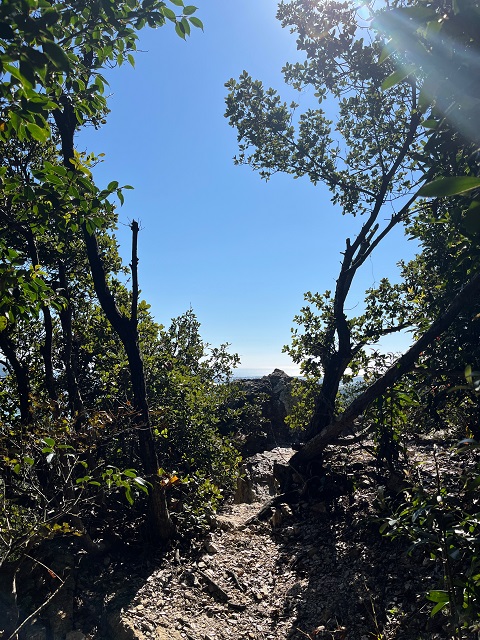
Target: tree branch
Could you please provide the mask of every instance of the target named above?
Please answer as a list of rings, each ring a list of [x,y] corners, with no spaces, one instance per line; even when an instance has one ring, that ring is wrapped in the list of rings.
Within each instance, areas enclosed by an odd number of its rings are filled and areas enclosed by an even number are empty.
[[[421,354],[431,343],[447,329],[460,312],[464,306],[472,297],[480,292],[480,273],[477,273],[457,294],[447,309],[413,345],[386,372],[355,399],[338,419],[332,422],[322,431],[310,440],[291,458],[290,463],[293,468],[300,467],[320,456],[327,445],[331,444],[347,426],[366,409],[371,402],[380,396],[406,373],[410,371]]]
[[[131,320],[132,325],[136,328],[138,320],[138,300],[139,296],[138,275],[138,254],[137,250],[138,244],[138,238],[139,226],[137,221],[133,220],[130,226],[132,233],[132,258],[131,262],[132,284]]]

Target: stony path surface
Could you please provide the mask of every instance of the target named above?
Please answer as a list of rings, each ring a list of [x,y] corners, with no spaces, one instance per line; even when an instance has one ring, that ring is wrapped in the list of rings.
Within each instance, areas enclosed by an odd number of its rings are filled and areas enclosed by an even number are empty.
[[[99,554],[86,554],[77,538],[67,537],[46,541],[41,561],[17,577],[19,613],[25,617],[58,588],[57,575],[65,578],[60,594],[22,629],[20,640],[300,640],[442,640],[449,638],[446,615],[429,616],[432,606],[425,598],[426,591],[442,586],[442,566],[418,550],[412,556],[407,553],[411,542],[382,538],[378,528],[390,511],[382,509],[387,500],[394,509],[403,499],[401,474],[389,474],[375,465],[372,442],[358,447],[329,448],[324,458],[325,477],[309,484],[309,492],[297,503],[275,507],[264,522],[249,522],[277,487],[271,473],[274,461],[286,462],[292,451],[277,449],[246,460],[244,479],[235,498],[244,502],[226,504],[213,523],[213,529],[205,539],[192,542],[178,540],[175,547],[163,553],[140,544],[134,520],[109,533],[121,544]],[[437,438],[438,448],[429,439],[412,444],[407,451],[402,476],[427,488],[436,486],[437,469],[452,489],[461,481],[466,459],[455,457],[445,439]],[[473,633],[464,635],[462,640],[479,640]]]
[[[110,616],[110,637],[114,640],[275,640],[287,639],[333,640],[433,640],[446,638],[442,615],[430,621],[428,606],[421,595],[438,576],[438,567],[427,563],[419,567],[418,560],[407,555],[406,546],[381,537],[379,532],[376,484],[371,466],[363,451],[361,460],[350,452],[348,459],[333,455],[328,485],[319,488],[314,500],[307,500],[293,507],[281,506],[266,523],[245,524],[262,504],[233,504],[224,508],[217,521],[217,527],[209,536],[196,556],[187,558],[177,551],[151,572],[124,608],[120,617]]]

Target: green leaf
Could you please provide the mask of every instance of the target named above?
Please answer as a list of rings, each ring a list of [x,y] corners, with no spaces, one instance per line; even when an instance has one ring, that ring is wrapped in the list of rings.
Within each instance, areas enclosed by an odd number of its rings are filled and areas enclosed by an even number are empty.
[[[457,177],[445,177],[439,178],[425,185],[418,191],[417,195],[424,197],[443,197],[447,196],[458,195],[480,187],[480,178],[468,176],[459,176]]]
[[[204,26],[202,22],[199,18],[195,17],[190,17],[189,19],[191,24],[197,28],[200,28],[203,32]]]
[[[184,6],[183,0],[170,0],[171,3],[177,6],[182,7]]]
[[[163,7],[162,10],[163,15],[168,19],[172,21],[174,21],[176,20],[176,16],[175,12],[171,9],[167,7]]]
[[[444,603],[449,602],[449,596],[447,591],[443,590],[431,590],[427,595],[427,599],[433,602]]]
[[[471,365],[467,365],[465,368],[464,373],[467,383],[472,384],[472,367]]]
[[[432,610],[430,615],[431,617],[435,616],[435,615],[449,604],[447,600],[447,602],[438,602]]]
[[[4,316],[0,316],[0,332],[6,329],[8,322],[7,318]]]
[[[401,82],[415,71],[414,67],[410,65],[399,69],[394,72],[384,80],[381,86],[382,90],[384,91],[393,87]]]
[[[137,477],[137,474],[135,470],[131,469],[126,469],[128,470],[123,471],[123,474],[128,477],[135,478]]]
[[[197,11],[197,7],[193,6],[186,6],[183,11],[183,13],[186,17],[187,16],[191,15]]]
[[[54,64],[57,68],[63,71],[69,71],[70,67],[70,62],[68,57],[64,50],[57,44],[51,41],[47,41],[42,44],[43,51],[47,56]]]
[[[462,222],[464,227],[469,233],[476,234],[480,232],[480,201],[474,200],[469,207],[465,214]]]
[[[183,39],[185,40],[186,39],[185,30],[182,24],[183,23],[177,22],[175,26],[175,30],[177,34],[178,35]]]
[[[140,479],[142,482],[137,481],[140,480],[136,478],[135,483],[138,489],[142,491],[147,495],[148,495],[149,491],[143,479]]]
[[[190,25],[187,19],[185,18],[183,18],[181,22],[181,23],[186,34],[186,35],[190,35]]]
[[[427,599],[431,601],[437,603],[433,608],[430,614],[431,618],[449,604],[450,600],[448,596],[448,591],[443,591],[437,590],[439,591],[430,591],[427,595]]]
[[[21,60],[19,64],[19,69],[21,74],[24,79],[23,85],[28,89],[34,87],[36,83],[34,69],[31,64],[23,60]]]
[[[20,82],[23,86],[30,87],[31,89],[31,84],[24,77],[20,71],[17,67],[11,64],[5,63],[3,63],[3,69],[5,72],[9,72],[13,77],[20,81]]]
[[[43,437],[43,442],[49,447],[53,447],[55,444],[55,440],[51,438],[47,437],[45,437],[44,439]]]
[[[33,138],[38,141],[43,143],[47,141],[49,137],[49,133],[46,129],[42,128],[35,124],[30,122],[26,124],[27,131],[28,130]]]

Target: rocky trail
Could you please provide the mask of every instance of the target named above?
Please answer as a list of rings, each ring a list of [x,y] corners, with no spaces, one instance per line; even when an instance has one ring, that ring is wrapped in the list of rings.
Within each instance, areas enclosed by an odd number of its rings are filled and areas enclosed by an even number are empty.
[[[373,457],[362,447],[342,451],[332,448],[326,456],[327,481],[316,488],[315,495],[305,495],[297,505],[278,504],[263,522],[254,518],[262,505],[276,489],[272,473],[274,462],[287,461],[292,450],[278,448],[249,458],[235,501],[225,505],[216,517],[209,535],[194,547],[180,544],[163,554],[134,545],[128,553],[85,560],[68,580],[67,589],[24,628],[20,637],[35,640],[241,640],[319,639],[352,640],[440,640],[448,637],[445,616],[430,617],[431,605],[425,600],[425,592],[441,582],[441,569],[434,561],[407,554],[408,542],[381,537],[379,530],[383,497],[398,493],[400,478],[390,474],[381,488]],[[427,483],[435,472],[432,463],[433,442],[411,449],[418,471]],[[462,469],[452,467],[449,449],[445,448],[436,456],[455,477]],[[48,565],[62,576],[61,557],[57,552]]]

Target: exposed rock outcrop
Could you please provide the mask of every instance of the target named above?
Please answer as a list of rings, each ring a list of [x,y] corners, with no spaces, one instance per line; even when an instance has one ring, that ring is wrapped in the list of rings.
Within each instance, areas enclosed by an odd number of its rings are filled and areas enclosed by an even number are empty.
[[[277,463],[283,464],[287,464],[289,459],[294,453],[293,449],[277,447],[273,450],[262,452],[244,460],[240,472],[241,474],[237,482],[237,490],[234,497],[235,504],[244,503],[251,504],[257,502],[263,502],[267,500],[278,492],[277,482],[274,473],[274,468]]]
[[[250,430],[246,435],[241,450],[242,455],[246,457],[281,446],[287,446],[298,442],[298,434],[294,433],[286,423],[285,419],[292,409],[294,402],[292,395],[292,385],[294,378],[276,368],[271,374],[257,379],[244,379],[239,381],[241,388],[245,391],[246,401],[252,403],[259,402],[261,406],[262,420],[257,429]]]

